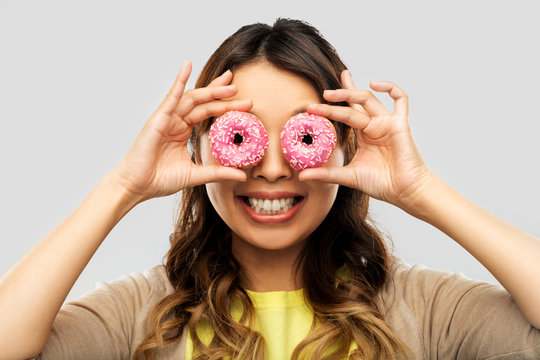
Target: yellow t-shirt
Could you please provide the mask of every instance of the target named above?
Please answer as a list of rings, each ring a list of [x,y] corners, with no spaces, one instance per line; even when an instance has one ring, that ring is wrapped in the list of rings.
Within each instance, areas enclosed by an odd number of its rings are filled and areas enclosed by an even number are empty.
[[[267,360],[277,360],[290,359],[293,351],[297,344],[305,338],[310,330],[313,318],[313,313],[306,303],[303,296],[303,289],[290,291],[255,292],[247,290],[248,295],[251,299],[255,308],[255,316],[254,329],[262,334],[265,339],[267,346]],[[209,325],[203,325],[197,327],[197,332],[202,342],[208,345],[211,340],[213,335],[213,331]],[[193,358],[193,345],[190,334],[188,333],[185,356],[186,360]],[[232,318],[239,319],[241,310],[232,308]]]

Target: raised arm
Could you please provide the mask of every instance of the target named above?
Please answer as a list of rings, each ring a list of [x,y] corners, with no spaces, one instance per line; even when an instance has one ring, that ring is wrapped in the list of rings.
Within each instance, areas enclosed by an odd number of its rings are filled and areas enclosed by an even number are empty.
[[[172,87],[163,102],[148,120],[126,155],[115,169],[105,176],[80,205],[66,219],[13,266],[0,280],[0,359],[23,359],[33,357],[40,353],[45,344],[57,313],[73,285],[107,235],[123,216],[139,203],[150,198],[172,194],[186,187],[219,180],[245,181],[245,173],[240,170],[218,166],[197,166],[191,160],[186,146],[193,126],[209,116],[216,116],[233,109],[248,111],[251,107],[251,101],[231,101],[217,100],[234,96],[237,87],[226,85],[232,80],[232,74],[227,72],[213,81],[208,87],[184,92],[184,88],[191,71],[191,63],[185,62]]]
[[[510,294],[531,325],[540,329],[540,240],[485,211],[466,199],[437,177],[432,175],[423,187],[414,197],[409,198],[407,203],[403,205],[403,209],[416,217],[429,223],[445,233],[463,247],[487,268],[490,272]]]
[[[391,82],[373,82],[369,85],[374,91],[387,92],[394,100],[394,108],[391,114],[370,91],[356,89],[347,70],[342,73],[343,89],[324,92],[324,98],[330,102],[347,101],[350,107],[341,107],[322,104],[313,104],[307,107],[308,111],[345,123],[356,129],[359,148],[351,163],[341,168],[322,168],[305,170],[298,176],[303,180],[318,180],[336,183],[362,190],[373,197],[393,204],[438,228],[452,238],[482,263],[511,295],[528,321],[536,328],[540,328],[540,240],[522,231],[481,209],[463,197],[429,171],[417,150],[410,133],[408,121],[408,98],[404,91]]]

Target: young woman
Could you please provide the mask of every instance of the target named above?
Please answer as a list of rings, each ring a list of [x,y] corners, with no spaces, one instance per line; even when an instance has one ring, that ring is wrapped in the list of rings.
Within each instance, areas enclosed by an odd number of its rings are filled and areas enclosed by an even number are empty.
[[[206,63],[194,90],[183,91],[191,71],[190,62],[185,62],[166,98],[147,122],[122,162],[104,178],[72,214],[3,276],[0,286],[0,359],[87,359],[219,359],[223,358],[276,359],[366,359],[411,358],[415,359],[538,358],[540,354],[540,241],[472,205],[429,171],[415,147],[408,128],[408,102],[406,93],[391,82],[370,82],[372,91],[384,92],[394,99],[394,110],[388,111],[369,90],[358,90],[336,52],[313,27],[299,21],[280,19],[272,26],[257,24],[243,27],[225,41]],[[79,300],[61,306],[73,284],[110,230],[135,205],[151,198],[173,194],[182,190],[182,207],[165,264],[99,287]],[[389,202],[442,230],[472,254],[500,281],[504,288],[417,266],[411,267],[390,255],[382,237],[367,221],[369,196]],[[270,142],[262,160],[252,168],[238,169],[219,165],[211,153],[208,133],[212,120],[230,110],[249,112],[262,121]],[[283,156],[279,133],[291,115],[304,112],[323,116],[333,121],[337,135],[337,146],[329,160],[319,168],[295,171]],[[276,207],[264,213],[256,203],[277,199]]]

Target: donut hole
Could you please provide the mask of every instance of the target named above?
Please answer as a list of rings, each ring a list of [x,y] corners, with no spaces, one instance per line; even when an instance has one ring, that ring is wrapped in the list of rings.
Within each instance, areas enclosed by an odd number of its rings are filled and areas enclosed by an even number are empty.
[[[305,134],[302,138],[302,142],[307,145],[309,145],[313,144],[313,137],[309,134]]]
[[[241,134],[237,133],[235,134],[234,135],[233,144],[236,145],[241,145],[243,143],[244,139],[244,138]]]

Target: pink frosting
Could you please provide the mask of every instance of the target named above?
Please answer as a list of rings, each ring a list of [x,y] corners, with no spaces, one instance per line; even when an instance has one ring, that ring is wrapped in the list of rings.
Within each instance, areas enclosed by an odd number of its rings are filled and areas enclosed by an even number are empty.
[[[333,152],[336,144],[336,135],[335,130],[330,121],[321,116],[305,113],[300,113],[289,119],[283,128],[280,135],[283,152],[292,167],[297,170],[321,166],[327,161]]]
[[[265,128],[258,118],[249,113],[234,110],[228,112],[216,119],[210,129],[209,136],[209,140],[211,144],[211,152],[213,156],[220,164],[231,167],[244,168],[256,165],[262,158],[268,145],[268,136]]]

